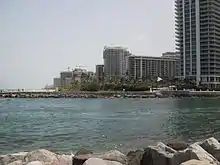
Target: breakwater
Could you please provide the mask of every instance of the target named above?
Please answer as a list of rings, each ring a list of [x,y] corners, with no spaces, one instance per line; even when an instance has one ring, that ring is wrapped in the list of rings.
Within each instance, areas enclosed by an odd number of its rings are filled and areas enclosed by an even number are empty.
[[[159,90],[155,91],[107,91],[87,92],[79,91],[81,92],[64,92],[66,93],[60,92],[4,92],[0,93],[0,98],[145,98],[166,97],[219,97],[220,95],[220,91],[203,91],[183,90]]]
[[[144,149],[134,150],[130,151],[127,153],[123,153],[117,150],[113,150],[108,152],[100,153],[94,153],[93,151],[84,149],[79,151],[74,154],[62,155],[54,153],[50,151],[44,149],[40,149],[28,152],[16,153],[17,154],[0,155],[0,164],[3,165],[220,165],[220,144],[218,140],[212,137],[208,139],[191,144],[187,144],[182,142],[172,142],[167,144],[160,142],[155,145],[149,146]]]

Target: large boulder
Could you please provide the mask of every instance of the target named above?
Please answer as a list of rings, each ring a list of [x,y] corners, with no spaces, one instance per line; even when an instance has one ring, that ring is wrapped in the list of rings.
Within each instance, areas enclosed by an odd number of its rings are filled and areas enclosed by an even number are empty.
[[[158,143],[157,146],[149,146],[146,150],[145,148],[145,152],[141,161],[141,165],[172,165],[172,159],[174,155],[177,151],[169,147],[162,143]]]
[[[72,156],[70,155],[57,155],[57,157],[59,161],[60,165],[72,165]]]
[[[87,160],[90,158],[99,158],[105,160],[114,161],[119,162],[123,164],[127,164],[127,159],[126,155],[125,155],[122,153],[116,150],[112,150],[114,151],[111,151],[104,153],[87,154],[78,155],[78,154],[75,155],[72,160],[72,164],[75,165],[81,165]]]
[[[220,164],[218,160],[210,154],[207,152],[200,146],[196,143],[195,143],[191,145],[189,145],[191,146],[187,149],[190,150],[192,154],[195,154],[198,160],[210,162],[208,163],[213,164],[219,165]]]
[[[33,161],[27,164],[28,165],[44,165],[44,163],[40,161]]]
[[[105,160],[98,158],[90,158],[84,162],[83,165],[123,165],[120,163],[115,161],[111,161]]]
[[[210,138],[198,143],[199,145],[209,153],[215,157],[219,162],[220,160],[220,144],[217,139],[216,139],[212,137],[213,138]]]
[[[16,161],[13,162],[8,164],[9,165],[23,165],[23,162],[20,160]]]
[[[169,147],[162,143],[158,143],[158,145],[156,146],[150,146],[146,149],[140,162],[141,163],[136,165],[179,165],[192,159],[198,160],[209,163],[214,165],[218,165],[220,164],[217,159],[215,159],[212,155],[207,152],[200,146],[196,143],[195,143],[191,145],[186,149],[185,150],[177,151]]]
[[[183,151],[178,151],[180,152],[175,153],[171,164],[174,165],[178,165],[189,160],[193,159],[207,162],[214,165],[218,165],[220,164],[217,159],[216,159],[211,155],[207,152],[200,146],[196,143],[193,144],[188,147],[188,148]]]
[[[40,150],[37,150],[30,152],[26,155],[25,160],[27,162],[37,161],[41,161],[45,163],[47,165],[59,165],[59,161],[56,154],[47,150],[43,149],[38,149]]]
[[[19,153],[4,155],[0,155],[0,165],[6,165],[13,162],[21,160],[22,161],[24,161],[24,159],[27,154],[27,152],[19,152]]]
[[[140,164],[144,154],[144,151],[142,150],[138,150],[136,151],[131,151],[127,154],[128,164],[129,165],[142,165]]]
[[[107,152],[99,156],[99,158],[106,160],[112,161],[116,161],[122,163],[122,164],[126,164],[128,163],[127,156],[120,152],[116,150],[112,150],[112,151]]]
[[[183,165],[213,165],[205,161],[196,160],[192,159],[194,160],[190,160],[186,162],[180,164]]]
[[[177,142],[167,143],[166,145],[172,148],[177,151],[185,150],[188,146],[189,148],[189,144],[188,144],[184,142],[180,142],[176,141]]]

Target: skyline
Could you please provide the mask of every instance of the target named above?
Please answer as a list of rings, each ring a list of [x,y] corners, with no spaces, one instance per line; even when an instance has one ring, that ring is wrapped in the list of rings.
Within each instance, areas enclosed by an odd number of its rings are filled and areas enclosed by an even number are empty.
[[[161,56],[162,52],[175,51],[175,37],[174,0],[158,2],[142,0],[135,2],[131,0],[121,0],[103,1],[99,0],[93,1],[54,1],[50,0],[46,1],[40,0],[35,2],[26,0],[16,1],[0,1],[0,18],[3,25],[0,32],[0,59],[1,63],[0,68],[2,72],[0,75],[0,88],[39,88],[43,87],[47,84],[52,84],[52,78],[59,76],[59,72],[63,70],[67,70],[68,67],[73,68],[77,65],[88,66],[87,70],[95,71],[95,64],[103,64],[103,59],[102,52],[105,46],[122,46],[128,48],[134,55],[155,56]]]

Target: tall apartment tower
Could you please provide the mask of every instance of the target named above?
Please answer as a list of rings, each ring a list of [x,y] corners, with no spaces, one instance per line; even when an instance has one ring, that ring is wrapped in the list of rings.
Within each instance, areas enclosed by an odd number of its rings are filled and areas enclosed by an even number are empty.
[[[105,47],[103,52],[104,66],[104,71],[105,79],[107,80],[112,79],[125,77],[126,75],[127,68],[128,64],[128,57],[130,56],[130,52],[126,49],[121,47]]]
[[[103,83],[104,79],[104,65],[96,65],[96,79],[98,83]]]
[[[187,79],[194,81],[198,84],[200,83],[207,86],[211,88],[220,87],[220,0],[175,0],[176,14],[176,33],[177,49],[180,53],[181,63],[181,77]]]

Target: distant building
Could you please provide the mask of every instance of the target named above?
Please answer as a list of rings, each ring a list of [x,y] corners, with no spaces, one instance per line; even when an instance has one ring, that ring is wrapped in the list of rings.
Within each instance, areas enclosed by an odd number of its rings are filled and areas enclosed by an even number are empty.
[[[171,58],[175,59],[176,61],[176,76],[174,77],[179,78],[180,78],[181,74],[180,76],[181,68],[180,53],[178,52],[165,52],[167,53],[163,53],[162,56],[162,57]]]
[[[54,87],[54,85],[47,85],[43,88],[46,90],[48,90],[57,88],[59,87]]]
[[[60,81],[61,87],[66,87],[70,84],[69,83],[73,76],[73,72],[71,71],[64,71],[60,73]]]
[[[128,63],[128,58],[131,54],[130,53],[127,49],[120,47],[105,47],[103,52],[104,66],[104,74],[106,79],[110,79],[121,78],[126,76],[126,74]]]
[[[73,70],[73,81],[76,81],[80,83],[81,82],[83,78],[87,78],[88,76],[88,71],[86,69],[76,68]]]
[[[65,85],[66,87],[70,86],[73,82],[73,81],[72,77],[66,77],[65,80]]]
[[[132,79],[157,79],[155,78],[160,77],[163,79],[167,79],[171,80],[171,79],[175,78],[176,74],[176,59],[172,58],[164,57],[157,57],[139,56],[130,56],[128,59],[128,70],[129,78]]]
[[[100,83],[104,82],[104,65],[96,65],[96,79],[98,83]]]
[[[59,78],[54,78],[53,81],[53,87],[56,88],[61,87],[61,79]]]

